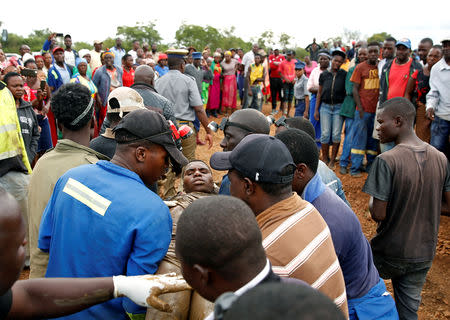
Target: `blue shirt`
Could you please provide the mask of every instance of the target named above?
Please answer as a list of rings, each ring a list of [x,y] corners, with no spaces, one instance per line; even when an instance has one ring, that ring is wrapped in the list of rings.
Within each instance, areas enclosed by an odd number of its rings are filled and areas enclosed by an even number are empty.
[[[114,46],[109,50],[114,53],[114,65],[118,66],[122,66],[122,59],[125,54],[126,54],[124,49],[122,48],[119,49]]]
[[[350,207],[351,207],[346,198],[345,195],[344,191],[342,187],[342,183],[341,181],[332,170],[328,168],[328,167],[323,161],[319,160],[319,163],[317,171],[323,183],[327,186],[334,192]]]
[[[219,193],[221,195],[230,195],[230,181],[227,174],[223,176],[222,182],[220,186]]]
[[[171,239],[172,221],[168,208],[158,196],[147,188],[136,173],[107,161],[100,161],[92,165],[84,165],[67,171],[58,181],[43,214],[40,227],[38,246],[41,250],[49,252],[49,260],[46,277],[104,277],[123,274],[129,275],[152,274],[156,272],[159,263],[165,255]],[[139,307],[126,298],[120,298],[103,303],[62,319],[128,319],[125,311],[132,314],[145,313],[146,309]]]
[[[363,233],[358,219],[351,209],[329,188],[323,182],[317,173],[309,182],[305,188],[301,198],[313,204],[319,212],[327,224],[331,233],[334,246],[343,274],[346,287],[347,299],[352,299],[362,297],[374,286],[379,282],[379,274],[374,264],[371,249],[369,243]]]
[[[161,67],[158,63],[155,67],[155,69],[158,73],[160,78],[161,77],[164,76],[169,70],[168,66]]]

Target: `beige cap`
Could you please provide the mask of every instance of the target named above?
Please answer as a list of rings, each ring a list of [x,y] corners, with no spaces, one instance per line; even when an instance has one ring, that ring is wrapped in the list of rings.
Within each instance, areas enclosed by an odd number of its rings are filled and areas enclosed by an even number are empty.
[[[128,87],[120,87],[115,89],[109,94],[108,98],[107,113],[120,113],[121,118],[125,112],[129,112],[140,109],[146,109],[144,105],[143,99],[140,94],[136,91]]]
[[[98,40],[94,40],[94,44],[102,44],[103,42],[104,41]]]

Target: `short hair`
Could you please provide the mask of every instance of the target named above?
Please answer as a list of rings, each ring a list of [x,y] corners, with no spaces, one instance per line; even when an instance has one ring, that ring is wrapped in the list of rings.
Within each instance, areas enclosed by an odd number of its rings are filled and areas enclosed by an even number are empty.
[[[434,44],[432,39],[427,37],[425,38],[424,38],[419,42],[422,43],[429,43],[432,47],[433,45]]]
[[[293,117],[291,118],[287,118],[285,122],[289,127],[290,128],[294,128],[306,132],[314,141],[316,136],[314,127],[310,121],[302,117]]]
[[[122,58],[122,62],[125,62],[128,57],[131,57],[131,54],[127,54],[129,53],[125,54]]]
[[[317,172],[318,165],[319,159],[319,152],[316,144],[314,140],[305,132],[298,129],[287,129],[276,134],[275,137],[282,141],[286,146],[290,152],[292,156],[293,160],[296,165],[303,163],[315,173]]]
[[[29,59],[24,62],[24,67],[28,67],[26,66],[31,63],[36,63],[34,59],[32,58]]]
[[[217,195],[201,198],[195,201],[185,209],[177,224],[176,241],[176,251],[183,262],[191,266],[195,264],[212,269],[221,274],[226,279],[236,278],[236,271],[245,272],[245,270],[238,270],[246,266],[251,267],[264,261],[266,257],[262,242],[262,235],[252,211],[243,201],[235,197]]]
[[[392,42],[396,43],[398,41],[393,37],[388,37],[383,41],[388,42]]]
[[[380,47],[380,44],[376,41],[371,41],[367,46],[367,47],[374,46]]]
[[[433,45],[431,49],[437,49],[442,51],[443,49],[442,45],[438,44],[434,45]]]
[[[71,35],[70,34],[66,34],[64,37],[64,39],[69,38],[71,39]]]
[[[411,124],[413,124],[416,115],[416,111],[414,105],[407,99],[403,97],[396,97],[385,101],[382,105],[381,103],[380,109],[391,114],[393,117],[400,116],[406,119]]]
[[[70,83],[61,86],[51,98],[51,102],[52,110],[58,122],[62,124],[66,128],[73,131],[77,131],[85,127],[92,118],[94,105],[94,103],[85,115],[75,124],[70,124],[75,120],[84,112],[91,101],[91,93],[89,89],[83,85],[78,83]]]
[[[186,167],[190,164],[196,162],[200,162],[206,165],[209,170],[211,173],[212,175],[212,171],[210,167],[205,161],[198,159],[194,159],[192,160],[191,160],[184,166],[182,170],[181,177],[183,178],[185,173]]]
[[[292,191],[292,181],[281,183],[260,182],[255,181],[253,177],[248,177],[236,169],[232,170],[242,179],[247,178],[261,187],[262,190],[267,194],[272,197],[278,197]],[[284,176],[293,175],[295,170],[295,167],[291,165],[287,165],[280,171],[280,175]]]
[[[246,320],[250,319],[269,320],[299,319],[299,314],[301,319],[316,320],[344,320],[345,318],[334,302],[317,290],[305,285],[282,282],[269,282],[257,286],[251,289],[238,298],[224,314],[224,320],[239,319]]]
[[[244,125],[252,130],[246,132],[250,133],[269,134],[270,132],[270,125],[263,113],[257,110],[248,108],[244,109],[238,110],[229,117],[229,121],[238,123]],[[246,131],[245,129],[239,128],[244,131]]]
[[[180,67],[184,62],[184,60],[180,58],[174,57],[168,57],[168,65],[169,69],[175,69]]]
[[[21,77],[21,75],[19,73],[15,72],[10,72],[6,74],[3,79],[4,80],[2,81],[8,85],[9,80],[14,77]]]
[[[133,44],[137,42],[138,42],[140,41],[136,39],[132,41]]]

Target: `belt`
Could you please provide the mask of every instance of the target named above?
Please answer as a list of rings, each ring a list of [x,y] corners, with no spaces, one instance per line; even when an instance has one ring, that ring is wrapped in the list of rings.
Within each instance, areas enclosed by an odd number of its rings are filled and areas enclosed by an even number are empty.
[[[193,122],[191,121],[185,120],[181,120],[177,119],[177,122],[180,124],[188,124]]]

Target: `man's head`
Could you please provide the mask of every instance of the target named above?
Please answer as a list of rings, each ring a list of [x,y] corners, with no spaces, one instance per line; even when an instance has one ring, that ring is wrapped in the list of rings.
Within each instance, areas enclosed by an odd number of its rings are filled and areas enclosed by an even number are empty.
[[[152,43],[151,48],[152,53],[156,53],[157,51],[157,44],[156,43]]]
[[[413,131],[414,120],[416,115],[415,107],[410,101],[402,97],[397,97],[386,101],[380,107],[380,111],[377,116],[377,120],[376,131],[378,132],[380,143],[384,143],[395,142],[400,135]]]
[[[108,97],[107,114],[106,116],[110,122],[110,128],[114,128],[120,121],[127,114],[132,111],[141,109],[145,109],[143,99],[138,92],[130,88],[126,87],[120,87],[115,89],[110,93]]]
[[[113,68],[114,66],[114,58],[115,56],[113,52],[109,51],[105,51],[102,56],[103,56],[105,66],[108,68]]]
[[[396,39],[392,37],[389,37],[385,39],[383,43],[382,53],[382,57],[385,59],[393,59],[395,56],[395,49]]]
[[[374,65],[377,63],[379,55],[379,44],[376,42],[373,42],[369,43],[367,51],[368,51],[368,56],[367,56],[369,64]],[[360,52],[362,49],[361,47]],[[361,59],[360,60],[361,62]]]
[[[50,53],[48,52],[43,54],[44,59],[44,63],[48,68],[51,65],[52,61],[52,57]]]
[[[103,42],[99,40],[95,40],[94,43],[94,48],[96,52],[100,52],[102,49]]]
[[[302,117],[290,117],[292,118],[288,118],[284,121],[286,125],[282,125],[276,128],[276,134],[280,133],[281,132],[290,128],[295,128],[305,132],[314,140],[315,138],[315,130],[313,126],[310,121]]]
[[[118,48],[121,48],[122,46],[122,40],[119,36],[118,38],[116,38],[115,46]]]
[[[19,49],[19,54],[22,56],[26,55],[24,54],[26,53],[30,53],[31,51],[30,47],[27,45],[21,45]]]
[[[284,143],[290,152],[296,167],[292,184],[292,189],[300,195],[301,195],[305,187],[317,172],[319,157],[319,152],[315,141],[305,132],[298,129],[287,129],[275,135],[275,137]]]
[[[126,115],[113,130],[117,144],[116,152],[112,160],[119,163],[123,163],[134,172],[140,176],[145,185],[150,186],[163,177],[169,166],[169,158],[172,164],[174,172],[180,173],[183,166],[187,164],[187,160],[177,148],[174,140],[172,131],[168,123],[162,115],[156,112],[145,109],[133,111]]]
[[[442,46],[438,45],[431,47],[426,60],[426,63],[430,69],[432,68],[434,64],[435,64],[441,59],[443,54],[442,51]]]
[[[418,46],[418,54],[420,58],[421,61],[425,64],[429,52],[433,45],[433,40],[429,38],[423,38],[420,42]]]
[[[141,82],[149,85],[153,85],[154,79],[154,71],[150,66],[146,65],[142,65],[138,67],[137,67],[135,71],[135,77],[134,79],[135,83]]]
[[[218,170],[229,170],[228,176],[230,180],[230,191],[231,195],[241,199],[247,203],[257,215],[267,208],[267,203],[273,204],[289,197],[292,191],[291,185],[295,166],[289,151],[281,141],[268,135],[260,134],[252,134],[245,137],[233,150],[228,152],[217,152],[212,155],[210,162],[212,168]]]
[[[58,65],[62,65],[64,62],[64,49],[63,49],[60,47],[55,47],[53,50],[53,57],[55,61]]]
[[[166,54],[162,53],[161,53],[158,58],[158,64],[162,67],[167,66],[168,64],[168,58]]]
[[[25,259],[25,251],[26,239],[25,224],[23,220],[19,205],[13,196],[0,187],[0,265],[0,295],[5,294],[19,277],[23,267]]]
[[[448,64],[449,62],[450,64],[450,37],[447,37],[441,41],[442,45],[442,50],[444,58]]]
[[[232,151],[241,140],[246,136],[253,133],[266,134],[270,134],[270,126],[264,114],[254,109],[242,109],[236,111],[229,117],[224,129],[224,137],[220,144],[224,152],[225,151]]]
[[[344,62],[346,58],[346,56],[344,52],[339,49],[335,49],[332,54],[331,69],[336,71],[340,69],[341,66]]]
[[[328,68],[330,63],[331,57],[327,51],[324,51],[320,50],[318,56],[318,61],[319,65],[322,70]]]
[[[211,170],[207,164],[201,160],[192,160],[183,168],[182,177],[183,184],[183,188],[186,193],[195,192],[199,192],[212,193],[214,190],[214,183]]]
[[[125,54],[122,58],[122,65],[128,68],[128,69],[132,68],[133,64],[133,56],[132,58],[131,54]]]
[[[172,49],[174,50],[170,50],[166,51],[168,59],[168,66],[170,70],[178,70],[183,73],[184,73],[185,67],[185,57],[188,53],[188,51],[183,49]]]
[[[21,98],[24,94],[24,83],[23,79],[21,75],[15,72],[10,72],[5,75],[5,76],[3,80],[6,84],[11,93],[16,100]]]
[[[52,97],[51,101],[52,109],[59,127],[61,127],[63,134],[67,131],[76,131],[87,130],[88,135],[94,108],[94,103],[89,89],[83,85],[75,83],[71,83],[61,86]]]
[[[193,65],[197,68],[201,66],[202,58],[202,54],[199,52],[194,52],[192,53],[193,61]]]
[[[407,62],[410,56],[411,52],[411,44],[410,40],[406,38],[401,38],[403,39],[398,40],[396,44],[396,56],[397,62],[402,63],[403,63]]]
[[[132,47],[134,51],[137,51],[138,48],[140,48],[140,44],[138,40],[134,40],[132,43]]]
[[[256,43],[255,42],[252,46],[252,50],[255,55],[259,50],[259,45]]]
[[[368,48],[364,47],[362,47],[357,50],[357,54],[358,62],[360,63],[366,61],[368,58]]]
[[[145,54],[143,49],[142,48],[138,48],[136,51],[136,54],[138,58],[140,58],[144,59],[145,58]]]
[[[291,61],[294,57],[295,56],[295,52],[292,50],[288,50],[286,54],[286,59],[287,61]]]
[[[66,49],[70,49],[72,45],[72,40],[70,35],[68,33],[66,36],[65,34],[64,40],[64,44],[66,48]]]
[[[185,209],[178,222],[177,226],[175,252],[181,263],[182,273],[187,282],[202,296],[209,301],[215,301],[218,296],[227,291],[235,291],[253,279],[264,267],[266,263],[265,251],[262,245],[262,236],[251,209],[242,201],[236,198],[225,196],[211,196],[198,199]]]
[[[277,48],[275,49],[274,50],[274,55],[277,56],[279,55],[279,49]]]
[[[292,283],[275,282],[258,285],[246,292],[236,300],[226,312],[224,316],[223,320],[246,319],[273,320],[299,319],[299,314],[301,319],[316,320],[344,320],[345,318],[341,311],[337,308],[336,304],[327,297],[318,291],[308,286],[304,286]]]

